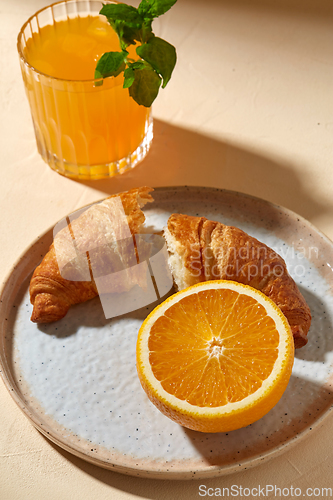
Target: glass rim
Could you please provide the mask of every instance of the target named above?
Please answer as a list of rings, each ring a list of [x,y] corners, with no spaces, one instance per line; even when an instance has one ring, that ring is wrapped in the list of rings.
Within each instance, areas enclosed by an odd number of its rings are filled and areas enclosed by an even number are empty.
[[[39,70],[30,64],[26,59],[23,53],[21,46],[21,40],[24,35],[24,31],[28,24],[42,12],[52,8],[57,5],[61,4],[78,3],[86,3],[86,0],[60,0],[40,9],[30,16],[24,24],[23,24],[17,37],[17,49],[21,62],[31,70],[36,73],[40,75],[49,79],[56,80],[60,82],[65,82],[70,84],[80,83],[89,84],[89,83],[93,84],[96,82],[102,82],[103,85],[103,80],[110,80],[116,77],[113,76],[103,77],[97,79],[95,78],[82,80],[68,79],[61,78],[49,75]],[[105,3],[118,3],[117,1],[111,0],[104,0]],[[89,3],[90,1],[103,4],[102,0],[88,0]],[[97,85],[96,84],[96,88],[100,88],[102,91],[102,85]]]

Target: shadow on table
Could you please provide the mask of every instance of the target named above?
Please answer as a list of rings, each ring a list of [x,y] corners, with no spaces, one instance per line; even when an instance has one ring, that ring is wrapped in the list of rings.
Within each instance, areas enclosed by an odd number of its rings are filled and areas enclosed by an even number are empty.
[[[324,314],[325,304],[311,291],[302,288],[301,290],[310,306],[313,317],[308,344],[304,347],[296,351],[293,372],[287,388],[281,399],[270,412],[258,421],[242,429],[225,433],[209,434],[183,429],[184,433],[191,444],[199,453],[207,465],[220,467],[237,465],[242,462],[240,471],[250,467],[245,462],[258,456],[258,462],[264,460],[266,454],[270,454],[278,448],[281,452],[304,437],[309,436],[316,427],[320,426],[322,417],[328,413],[333,401],[333,396],[331,388],[322,384],[322,369],[328,369],[327,357],[333,352],[332,319]],[[155,479],[143,480],[130,476],[124,482],[124,476],[111,470],[105,470],[82,460],[67,452],[50,442],[51,446],[73,465],[98,480],[112,487],[140,497],[155,499],[168,498],[167,494],[169,481]],[[202,479],[200,483],[196,481],[173,480],[173,492],[186,490],[187,494],[197,495],[199,485],[213,479]],[[161,495],[162,490],[166,493]]]
[[[277,2],[274,0],[231,0],[208,0],[206,4],[211,5],[215,4],[221,7],[226,5],[228,6],[232,5],[233,8],[241,8],[245,7],[252,10],[258,10],[265,9],[273,11],[277,13],[292,15],[308,15],[312,18],[327,17],[328,14],[332,14],[332,4],[331,0],[317,0],[317,2],[313,2],[313,0],[280,0]],[[200,2],[200,0],[182,0],[192,4],[196,2]]]
[[[312,174],[305,171],[300,175],[299,167],[297,172],[295,166],[287,161],[277,161],[240,147],[202,134],[155,119],[154,124],[154,138],[150,152],[142,162],[131,171],[111,179],[92,181],[77,181],[108,194],[112,194],[142,185],[161,186],[187,185],[196,186],[202,185],[204,176],[204,185],[208,187],[217,187],[247,193],[286,207],[308,219],[313,219],[326,214],[333,214],[333,204],[326,201],[317,199],[312,195],[314,178]]]

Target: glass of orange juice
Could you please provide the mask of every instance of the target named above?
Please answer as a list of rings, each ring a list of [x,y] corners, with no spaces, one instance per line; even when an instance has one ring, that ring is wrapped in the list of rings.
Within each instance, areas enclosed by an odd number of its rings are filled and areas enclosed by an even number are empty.
[[[32,116],[39,153],[52,169],[66,176],[81,179],[96,179],[114,176],[132,168],[145,157],[150,147],[153,135],[153,125],[151,109],[137,104],[129,95],[128,90],[123,88],[123,74],[97,81],[93,79],[97,60],[106,52],[120,50],[117,35],[108,23],[105,17],[98,14],[103,4],[96,0],[67,0],[49,6],[39,11],[24,24],[18,36],[18,49],[23,78]],[[136,58],[135,46],[129,47],[130,57]]]

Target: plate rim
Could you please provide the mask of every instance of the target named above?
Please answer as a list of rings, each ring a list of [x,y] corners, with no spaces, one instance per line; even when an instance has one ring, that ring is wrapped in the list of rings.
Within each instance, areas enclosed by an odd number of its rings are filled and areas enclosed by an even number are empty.
[[[144,477],[154,479],[172,479],[176,480],[187,479],[201,479],[221,476],[251,468],[278,456],[295,445],[302,439],[309,435],[312,431],[321,427],[333,408],[333,404],[328,408],[310,425],[294,436],[285,440],[274,448],[239,461],[220,466],[207,464],[201,468],[194,469],[186,467],[186,458],[184,468],[178,468],[177,470],[161,469],[158,463],[149,469],[141,467],[135,467],[117,462],[107,461],[85,452],[73,444],[68,444],[65,438],[61,439],[45,430],[39,420],[26,406],[9,368],[1,350],[0,352],[0,375],[8,392],[16,404],[36,429],[40,432],[49,440],[71,454],[97,466],[127,475]],[[204,192],[212,192],[223,195],[235,196],[266,205],[278,211],[282,211],[289,216],[297,217],[299,221],[314,231],[329,245],[333,247],[333,241],[312,223],[300,215],[290,209],[259,197],[237,191],[227,189],[210,187],[181,185],[182,186],[161,186],[154,188],[153,192],[184,191],[193,192],[197,191]],[[5,276],[0,287],[0,310],[3,306],[3,299],[7,289],[10,285],[16,270],[22,266],[25,258],[33,248],[43,244],[42,239],[51,237],[51,243],[54,224],[33,240],[20,255]],[[112,195],[109,195],[79,208],[81,209],[102,201]],[[3,319],[0,325],[0,342],[2,342]]]

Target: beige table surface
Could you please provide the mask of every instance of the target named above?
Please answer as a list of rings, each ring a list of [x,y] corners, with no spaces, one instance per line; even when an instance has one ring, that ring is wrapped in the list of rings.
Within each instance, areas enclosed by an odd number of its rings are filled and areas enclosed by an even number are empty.
[[[25,97],[16,51],[16,36],[23,22],[39,8],[47,5],[48,0],[0,0],[1,73],[0,94],[1,115],[0,152],[1,157],[0,206],[0,278],[1,282],[24,250],[33,240],[69,212],[107,195],[138,186],[198,185],[225,188],[252,194],[282,205],[304,216],[333,239],[333,2],[329,0],[182,0],[165,16],[153,24],[156,32],[178,48],[178,64],[169,86],[163,91],[154,105],[155,137],[150,153],[140,166],[125,175],[107,181],[77,182],[63,177],[50,170],[37,154],[28,104]],[[228,476],[191,482],[139,479],[104,470],[78,459],[49,442],[30,423],[14,403],[0,379],[0,500],[66,500],[143,498],[148,499],[180,499],[199,498],[199,484],[215,489],[235,485],[251,488],[268,485],[286,488],[280,497],[292,498],[294,488],[300,488],[310,498],[311,488],[333,487],[333,414],[315,432],[282,455],[258,467]]]

